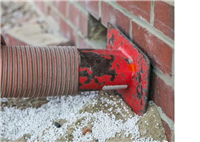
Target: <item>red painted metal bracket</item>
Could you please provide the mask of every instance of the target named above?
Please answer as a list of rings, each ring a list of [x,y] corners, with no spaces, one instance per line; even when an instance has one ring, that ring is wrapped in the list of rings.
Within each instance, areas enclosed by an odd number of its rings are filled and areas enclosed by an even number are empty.
[[[128,58],[129,65],[130,69],[132,69],[134,74],[131,82],[126,89],[121,89],[117,90],[117,93],[122,96],[122,97],[126,102],[134,111],[135,113],[139,115],[143,115],[146,111],[148,98],[149,90],[150,69],[150,62],[149,60],[144,53],[123,34],[114,26],[109,23],[108,22],[107,43],[107,49],[117,50],[115,49],[117,49],[122,51]]]
[[[108,22],[107,43],[107,49],[79,49],[80,58],[79,75],[79,85],[78,90],[81,91],[104,90],[117,90],[116,93],[120,95],[126,102],[134,111],[137,115],[143,115],[146,111],[147,104],[148,98],[149,82],[150,70],[150,62],[148,58],[128,39],[115,27]]]

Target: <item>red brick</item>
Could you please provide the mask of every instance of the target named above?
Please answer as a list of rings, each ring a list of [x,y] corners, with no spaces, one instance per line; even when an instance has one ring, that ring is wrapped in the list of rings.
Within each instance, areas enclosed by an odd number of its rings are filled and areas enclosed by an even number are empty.
[[[80,20],[79,15],[80,15],[79,12],[80,14],[79,10],[75,5],[71,4],[70,3],[70,8],[67,10],[69,10],[68,13],[68,15],[69,13],[68,18],[77,29],[79,26],[79,18]]]
[[[86,8],[86,1],[84,0],[79,0],[78,2],[85,10]]]
[[[132,22],[132,34],[133,40],[141,49],[150,59],[152,64],[155,66],[157,66],[162,72],[170,77],[171,77],[172,69],[172,57],[173,49],[161,40],[147,31],[146,29],[140,26],[134,22]]]
[[[88,14],[85,13],[77,8],[74,4],[70,3],[68,3],[67,13],[67,17],[72,23],[72,24],[82,32],[84,36],[87,36],[88,32]]]
[[[154,22],[154,26],[159,30],[172,39],[174,39],[174,6],[168,4],[168,3],[161,1],[156,1],[155,4],[155,11],[154,9],[155,15]]]
[[[155,103],[156,105],[160,106],[163,110],[163,111],[168,117],[174,121],[174,92],[173,88],[169,86],[159,77],[154,73],[152,71],[151,78],[151,83],[150,94],[152,99]]]
[[[59,1],[52,1],[53,6],[57,8],[58,10],[59,8]]]
[[[55,10],[50,7],[48,7],[48,15],[52,16],[53,18],[56,22],[60,20],[58,19],[60,19],[58,15],[55,11]]]
[[[66,17],[70,20],[74,17],[72,16],[73,14],[73,4],[69,2],[67,6],[66,12],[67,10],[66,15]]]
[[[60,17],[59,27],[60,25],[60,30],[64,37],[65,37],[70,40],[72,45],[76,45],[76,34],[74,30],[69,26],[71,25],[67,25],[69,24],[61,18]]]
[[[116,9],[115,9],[110,5],[107,3],[102,1],[101,6],[101,18],[102,24],[106,26],[107,28],[107,22],[109,22],[116,26],[118,29],[128,37],[129,37],[130,21],[130,19],[122,13]]]
[[[87,11],[89,11],[90,14],[94,16],[97,20],[100,18],[99,15],[99,1],[86,1]]]
[[[134,15],[138,17],[146,20],[146,21],[150,22],[150,17],[151,5],[151,1],[117,1],[117,3],[128,11],[132,13]]]
[[[88,35],[88,19],[89,17],[87,16],[89,15],[83,12],[80,12],[80,17],[79,28],[83,35],[86,36]]]
[[[80,45],[76,48],[83,49],[92,49],[92,47],[87,43],[83,37],[79,36],[79,41],[78,39],[79,44],[77,45]]]
[[[35,1],[36,4],[45,15],[45,10],[46,12],[45,8],[45,4],[44,1]]]
[[[162,119],[162,123],[165,130],[165,134],[167,138],[168,142],[173,142],[171,140],[172,132],[170,128],[167,123],[163,120]]]
[[[68,2],[66,1],[58,1],[59,3],[59,10],[65,17],[66,15],[66,10]]]

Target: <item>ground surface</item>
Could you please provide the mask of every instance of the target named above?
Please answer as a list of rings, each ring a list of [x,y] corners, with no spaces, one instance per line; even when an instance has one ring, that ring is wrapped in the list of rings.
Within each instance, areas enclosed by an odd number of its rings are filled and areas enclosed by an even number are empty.
[[[144,116],[140,117],[133,113],[133,112],[119,96],[115,95],[112,91],[108,92],[99,91],[101,92],[86,92],[79,95],[71,96],[53,97],[37,99],[30,99],[26,98],[18,99],[13,98],[7,99],[1,99],[1,134],[2,140],[16,140],[18,139],[26,141],[50,141],[48,140],[57,141],[87,141],[94,142],[99,141],[113,142],[118,141],[129,142],[133,141],[142,142],[164,142],[166,138],[160,117],[153,103],[149,104],[147,112]],[[59,123],[61,127],[57,128],[55,122]]]

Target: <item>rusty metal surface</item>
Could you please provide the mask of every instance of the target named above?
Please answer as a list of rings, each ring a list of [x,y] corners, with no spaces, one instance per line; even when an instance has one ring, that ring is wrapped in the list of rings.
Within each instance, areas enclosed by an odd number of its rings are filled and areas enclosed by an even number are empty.
[[[118,89],[116,93],[122,96],[122,97],[127,103],[134,111],[136,113],[139,115],[143,115],[146,111],[148,98],[149,93],[149,89],[150,69],[150,62],[149,60],[139,48],[135,45],[115,27],[109,23],[108,23],[107,44],[107,49],[114,50],[118,50],[122,51],[127,58],[128,59],[127,61],[131,70],[133,70],[134,75],[133,75],[131,79],[131,83],[129,84],[127,89]]]
[[[0,77],[1,87],[1,97],[37,97],[52,96],[63,95],[68,94],[68,95],[77,93],[78,89],[78,77],[79,57],[79,53],[75,47],[69,47],[63,46],[55,47],[51,46],[47,47],[41,47],[19,46],[1,46],[0,51],[0,73],[1,79]]]

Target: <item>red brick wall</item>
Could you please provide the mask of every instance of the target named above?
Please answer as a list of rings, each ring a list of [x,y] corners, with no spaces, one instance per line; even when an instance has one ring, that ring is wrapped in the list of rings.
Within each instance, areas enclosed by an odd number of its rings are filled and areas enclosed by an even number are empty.
[[[173,124],[169,124],[169,119],[172,123],[174,120],[174,75],[173,71],[174,37],[174,7],[172,2],[172,4],[162,1],[114,1],[110,2],[106,1],[79,1],[77,2],[60,1],[46,3],[42,2],[35,2],[44,14],[51,15],[59,24],[60,29],[61,33],[69,39],[79,48],[92,48],[87,39],[88,33],[88,25],[89,13],[98,20],[100,19],[101,23],[106,27],[108,22],[110,22],[116,26],[131,40],[150,58],[153,68],[151,76],[151,81],[150,96],[151,98],[157,106],[162,108],[162,112],[166,118],[162,117],[164,126],[168,141],[174,141],[172,137],[173,130]]]

